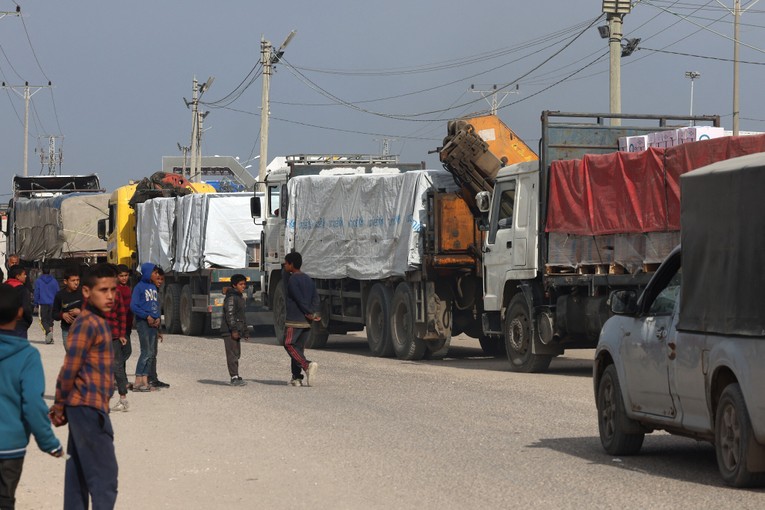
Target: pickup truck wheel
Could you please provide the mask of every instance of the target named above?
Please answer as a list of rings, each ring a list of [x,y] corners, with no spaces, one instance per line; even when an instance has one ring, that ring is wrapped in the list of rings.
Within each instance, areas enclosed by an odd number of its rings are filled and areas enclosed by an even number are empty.
[[[371,289],[367,299],[365,314],[365,319],[367,340],[372,354],[377,357],[390,357],[393,353],[393,346],[391,338],[391,323],[390,312],[393,293],[387,286],[377,283]]]
[[[184,285],[181,291],[180,298],[180,310],[179,314],[180,322],[180,328],[182,333],[187,336],[199,336],[204,332],[206,315],[202,313],[192,311],[193,299],[192,287],[189,285]]]
[[[279,281],[274,290],[271,302],[271,308],[273,312],[274,327],[277,343],[283,346],[284,338],[284,333],[286,318],[286,307],[285,290],[283,282]]]
[[[165,290],[162,306],[164,315],[164,322],[165,328],[168,334],[177,334],[181,332],[180,321],[180,303],[181,287],[177,284],[169,284]]]
[[[637,454],[641,449],[644,439],[645,433],[625,433],[625,425],[630,424],[631,420],[627,417],[615,366],[610,364],[605,370],[598,386],[597,400],[598,424],[600,438],[602,446],[609,454],[621,456]]]
[[[407,282],[402,282],[396,288],[393,297],[391,311],[391,335],[394,351],[398,359],[411,360],[420,360],[426,352],[426,343],[420,338],[416,337],[415,321],[416,317],[415,299],[413,290]]]
[[[517,294],[510,302],[505,319],[505,329],[504,333],[507,356],[510,363],[511,371],[526,373],[544,372],[549,366],[552,356],[548,355],[537,355],[532,352],[532,333],[530,316],[525,298],[522,294]]]
[[[506,349],[505,340],[500,337],[494,337],[483,335],[479,337],[479,343],[485,355],[495,357],[500,357],[506,355]]]
[[[761,486],[765,481],[765,473],[753,473],[748,470],[747,465],[750,452],[757,452],[759,448],[750,448],[755,440],[747,408],[739,385],[734,383],[727,386],[722,392],[717,409],[715,423],[715,444],[716,456],[719,470],[724,482],[732,486],[741,487]]]

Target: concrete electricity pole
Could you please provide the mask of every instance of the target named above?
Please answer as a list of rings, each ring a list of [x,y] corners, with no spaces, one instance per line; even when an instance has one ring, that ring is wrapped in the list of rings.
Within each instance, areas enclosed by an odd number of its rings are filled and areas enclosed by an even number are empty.
[[[623,20],[623,16],[631,11],[631,0],[603,0],[602,5],[602,12],[607,14],[609,34],[610,72],[610,113],[621,114],[621,75],[620,70],[621,64],[622,48],[621,44],[623,35],[622,30]],[[621,119],[611,119],[611,126],[617,126],[621,125]]]
[[[24,145],[23,168],[23,175],[28,176],[28,143],[29,109],[29,103],[32,96],[44,88],[49,88],[53,84],[49,81],[47,85],[32,86],[31,87],[27,81],[23,86],[19,85],[8,85],[4,82],[2,82],[2,87],[11,89],[25,100],[24,133]]]
[[[261,115],[260,155],[258,181],[260,189],[262,190],[266,174],[267,161],[268,139],[270,108],[270,83],[273,65],[279,62],[287,46],[296,33],[296,31],[292,30],[275,54],[271,43],[262,37],[261,42],[261,63],[263,67],[263,73]]]
[[[734,137],[739,135],[739,117],[740,113],[739,96],[739,55],[740,33],[740,20],[742,12],[746,12],[759,2],[759,0],[753,0],[746,8],[742,10],[740,0],[734,0],[732,9],[728,7],[719,0],[716,0],[718,4],[722,6],[732,14],[734,18],[734,32],[733,71],[733,110],[732,114],[733,132]]]
[[[693,117],[693,108],[694,86],[694,80],[701,76],[701,72],[691,71],[685,72],[685,77],[690,78],[690,105],[689,116]],[[691,125],[693,126],[695,122],[691,121]]]
[[[198,108],[199,102],[204,92],[212,85],[214,79],[211,75],[206,82],[200,86],[198,80],[194,76],[192,91],[192,100],[189,101],[184,98],[184,102],[188,108],[190,107],[192,111],[191,157],[191,163],[189,171],[189,180],[193,182],[201,182],[201,173],[198,168],[201,161],[201,139],[202,131],[200,126],[202,117],[200,117],[200,113]],[[209,111],[203,114],[205,117]]]

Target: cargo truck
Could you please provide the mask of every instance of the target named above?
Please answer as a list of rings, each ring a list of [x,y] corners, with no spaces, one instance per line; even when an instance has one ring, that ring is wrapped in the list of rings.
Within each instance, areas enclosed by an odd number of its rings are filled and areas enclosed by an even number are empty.
[[[109,202],[109,219],[101,224],[100,235],[108,240],[108,261],[135,269],[145,262],[153,263],[165,269],[165,281],[160,297],[165,327],[168,332],[194,336],[220,327],[225,289],[229,286],[231,276],[236,273],[244,274],[253,284],[248,287],[249,298],[259,291],[261,276],[258,264],[259,254],[260,231],[252,222],[249,212],[251,193],[216,194],[212,187],[203,183],[189,183],[183,180],[172,185],[183,189],[182,193],[173,193],[166,189],[157,196],[148,195],[138,200],[135,183],[114,190]],[[270,324],[270,313],[267,320],[260,320],[264,324]]]
[[[481,317],[483,335],[494,340],[496,351],[505,350],[512,370],[522,372],[546,371],[551,359],[569,348],[595,348],[602,325],[612,313],[606,303],[611,290],[632,290],[636,292],[645,287],[658,265],[679,241],[679,175],[720,160],[765,150],[765,136],[727,137],[635,153],[617,152],[618,138],[671,129],[691,122],[719,125],[719,117],[689,117],[566,113],[545,111],[542,115],[540,161],[504,166],[501,157],[469,121],[453,122],[439,155],[446,168],[459,180],[462,194],[484,233],[480,252],[481,280],[475,313]],[[618,116],[621,126],[610,126],[607,120]]]
[[[106,260],[106,243],[97,237],[98,221],[106,217],[108,196],[101,188],[98,175],[78,175],[14,176],[12,183],[12,196],[7,208],[6,254],[17,254],[24,266],[57,270],[67,265],[92,264]]]

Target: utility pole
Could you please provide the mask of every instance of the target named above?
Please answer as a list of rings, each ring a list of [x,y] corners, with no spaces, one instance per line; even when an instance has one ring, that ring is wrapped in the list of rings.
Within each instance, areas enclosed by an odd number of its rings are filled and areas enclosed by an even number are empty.
[[[516,84],[515,90],[508,90],[498,91],[497,85],[495,83],[490,90],[484,90],[476,89],[474,84],[471,84],[470,90],[476,93],[480,93],[483,98],[489,103],[491,109],[490,111],[491,115],[496,115],[499,107],[509,94],[519,94],[519,84]],[[502,93],[502,99],[498,100],[497,97],[498,93]],[[491,97],[491,100],[487,99]]]
[[[205,91],[209,89],[215,79],[211,75],[206,82],[200,86],[198,80],[194,76],[192,90],[192,100],[190,101],[183,98],[187,108],[191,107],[192,113],[192,125],[191,144],[190,148],[191,154],[191,164],[188,177],[191,182],[201,182],[201,173],[198,168],[201,161],[201,137],[202,133],[200,120],[210,112],[205,112],[201,118],[198,106],[201,98]]]
[[[263,188],[263,184],[265,180],[267,163],[268,137],[270,109],[270,83],[272,71],[272,66],[279,62],[287,46],[296,33],[293,29],[278,49],[274,54],[272,44],[263,37],[261,40],[261,63],[263,67],[262,99],[261,108],[261,118],[260,155],[258,181],[261,191]]]
[[[610,101],[610,113],[617,114],[621,114],[621,75],[620,71],[621,65],[622,48],[621,44],[623,35],[622,31],[623,21],[623,16],[631,11],[631,0],[603,0],[602,5],[602,12],[607,14],[609,37],[610,71],[609,77]],[[614,117],[610,122],[612,126],[620,126],[622,120]]]
[[[739,90],[739,56],[740,34],[740,20],[742,12],[746,12],[759,2],[759,0],[753,0],[746,8],[742,10],[740,0],[734,0],[732,9],[725,5],[720,0],[716,0],[718,4],[730,12],[734,18],[734,32],[733,71],[733,110],[732,114],[733,132],[733,136],[738,136],[739,132],[740,101]]]
[[[18,95],[24,99],[25,103],[24,132],[24,145],[23,168],[23,175],[28,177],[28,136],[29,114],[29,103],[32,96],[44,88],[52,87],[50,80],[47,85],[34,85],[30,86],[28,81],[23,86],[19,85],[8,85],[4,82],[2,82],[2,87],[11,89]]]
[[[178,149],[182,152],[183,156],[182,176],[186,177],[186,170],[187,166],[188,154],[191,148],[192,147],[186,146],[182,146],[178,141],[177,145]]]

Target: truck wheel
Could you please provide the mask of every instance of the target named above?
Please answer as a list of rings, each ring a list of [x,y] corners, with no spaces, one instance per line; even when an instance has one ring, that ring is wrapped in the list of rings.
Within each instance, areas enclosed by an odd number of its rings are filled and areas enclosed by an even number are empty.
[[[625,425],[638,426],[627,417],[615,366],[611,364],[606,368],[599,384],[596,403],[597,408],[599,433],[602,446],[609,454],[621,456],[637,454],[641,450],[645,433],[625,433]]]
[[[451,335],[446,338],[438,340],[428,341],[426,344],[426,352],[424,357],[427,359],[434,360],[441,359],[445,358],[448,353],[449,347],[450,347]]]
[[[495,357],[501,357],[506,355],[506,347],[504,338],[481,335],[479,338],[479,343],[485,355]]]
[[[393,297],[391,309],[391,336],[394,352],[399,359],[412,360],[420,360],[425,353],[426,345],[423,340],[415,336],[415,326],[416,314],[414,293],[410,285],[406,282],[402,282],[396,288]]]
[[[286,318],[286,307],[285,290],[283,282],[279,281],[275,287],[271,303],[271,308],[273,312],[274,328],[276,336],[276,340],[278,344],[283,345],[284,339],[284,333]]]
[[[725,483],[737,487],[744,487],[761,486],[765,481],[765,473],[753,473],[748,470],[747,465],[750,453],[759,451],[756,445],[748,412],[739,384],[734,383],[728,385],[722,392],[717,408],[715,422],[715,447],[718,466],[721,475]]]
[[[530,314],[523,294],[518,294],[511,299],[506,315],[504,335],[507,355],[512,372],[533,373],[544,372],[549,366],[552,356],[548,355],[537,355],[532,353],[532,342]]]
[[[367,340],[372,354],[377,357],[390,357],[393,353],[393,346],[391,338],[391,322],[390,311],[392,304],[392,299],[393,293],[389,288],[377,282],[372,288],[367,299],[365,314],[365,319]]]
[[[328,341],[329,332],[323,325],[321,321],[312,323],[310,333],[305,345],[306,348],[311,349],[320,349],[325,347]]]
[[[183,285],[180,296],[180,324],[181,332],[187,336],[199,336],[204,332],[206,315],[202,313],[192,311],[193,302],[192,289],[190,285]]]
[[[177,334],[181,332],[180,323],[180,299],[181,289],[179,284],[171,284],[165,289],[163,303],[164,322],[167,333],[172,334]]]

